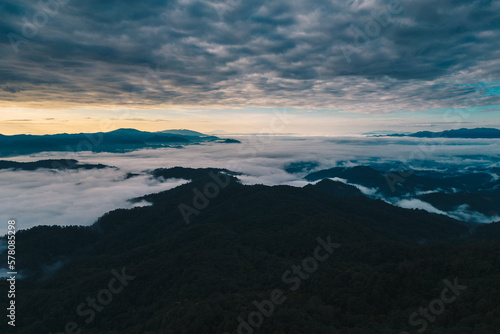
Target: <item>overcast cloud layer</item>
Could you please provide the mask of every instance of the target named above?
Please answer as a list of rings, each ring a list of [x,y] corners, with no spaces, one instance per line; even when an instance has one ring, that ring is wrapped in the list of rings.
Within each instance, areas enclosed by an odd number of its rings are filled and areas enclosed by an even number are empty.
[[[373,113],[392,111],[491,105],[499,104],[500,83],[500,1],[484,0],[401,1],[363,0],[275,0],[271,1],[251,0],[206,1],[202,0],[84,1],[50,0],[51,9],[41,10],[37,0],[8,0],[0,2],[0,99],[12,105],[41,105],[56,100],[61,107],[68,103],[104,105],[138,105],[156,107],[171,105],[208,106],[243,106],[320,108]]]

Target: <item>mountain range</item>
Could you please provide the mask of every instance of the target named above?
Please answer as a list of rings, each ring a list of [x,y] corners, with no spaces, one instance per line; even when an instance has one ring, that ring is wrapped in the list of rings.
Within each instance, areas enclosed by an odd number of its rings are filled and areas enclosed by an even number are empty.
[[[466,211],[477,212],[489,217],[497,217],[500,221],[500,182],[497,176],[500,172],[499,168],[495,167],[482,170],[472,170],[459,173],[451,173],[447,171],[440,171],[433,169],[413,170],[408,168],[403,170],[385,169],[380,170],[369,166],[355,166],[353,167],[336,167],[307,174],[304,178],[309,181],[316,181],[326,178],[336,178],[350,184],[364,187],[365,192],[368,190],[372,196],[389,200],[394,203],[404,200],[410,200],[417,199],[427,203],[444,212],[449,212],[457,218],[466,220],[470,218],[473,222],[476,217],[472,214],[467,215]]]
[[[500,130],[495,128],[472,128],[474,129],[460,128],[462,129],[449,130],[437,132],[424,131],[408,134],[386,134],[382,136],[403,137],[432,138],[460,138],[469,139],[480,138],[484,139],[489,138],[500,138]],[[381,136],[380,134],[375,136]]]
[[[80,330],[86,333],[254,333],[399,333],[404,330],[412,332],[428,324],[427,333],[494,333],[500,326],[499,259],[500,251],[500,224],[471,224],[421,210],[403,209],[363,195],[357,187],[325,178],[301,188],[286,186],[242,185],[232,171],[217,169],[195,169],[178,167],[151,171],[152,176],[159,179],[182,178],[191,182],[166,191],[133,200],[151,202],[152,206],[113,210],[88,227],[40,226],[17,233],[18,265],[24,278],[17,282],[17,304],[19,317],[15,331],[2,324],[2,333],[57,333]],[[443,280],[457,281],[467,289],[454,303],[446,306],[446,313],[431,322],[422,317],[418,326],[409,319],[414,312],[439,297],[443,287]],[[337,245],[328,258],[307,274],[291,270],[313,256],[319,240]],[[113,277],[128,277],[127,285],[109,300],[95,306],[94,311],[86,304],[103,298],[103,289],[107,289]],[[285,301],[264,312],[260,307],[277,288],[284,293]],[[259,311],[267,314],[256,327],[250,316]],[[8,281],[0,281],[0,289],[8,289]],[[3,298],[0,307],[7,308]]]
[[[54,169],[61,170],[84,169],[93,169],[114,168],[101,164],[83,164],[78,161],[74,159],[50,159],[46,160],[43,160],[31,162],[20,162],[4,160],[0,160],[0,170],[7,169],[18,170],[33,171],[39,169]]]
[[[157,132],[148,132],[131,129],[119,129],[108,132],[68,134],[40,135],[0,135],[0,157],[5,157],[30,154],[48,151],[60,151],[77,152],[81,151],[104,152],[124,152],[147,148],[155,148],[172,146],[177,147],[193,144],[198,144],[208,142],[231,143],[239,143],[239,141],[232,139],[222,139],[218,137],[206,135],[195,131],[187,130],[168,130]]]

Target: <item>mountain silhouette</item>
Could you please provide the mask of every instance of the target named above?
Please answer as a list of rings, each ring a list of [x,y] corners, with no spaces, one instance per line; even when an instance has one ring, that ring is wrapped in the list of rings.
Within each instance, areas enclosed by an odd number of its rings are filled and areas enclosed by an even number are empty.
[[[187,130],[168,130],[157,132],[147,132],[134,129],[119,129],[108,132],[68,134],[67,133],[50,135],[24,135],[0,136],[0,157],[5,157],[38,153],[46,151],[58,151],[77,152],[81,151],[104,152],[124,152],[147,148],[157,148],[174,145],[175,146],[182,145],[197,144],[205,142],[232,143],[240,143],[236,140],[232,140],[222,139],[215,136],[209,136],[198,132]]]
[[[466,139],[481,138],[485,139],[488,138],[500,138],[500,130],[495,128],[472,128],[474,129],[460,128],[462,129],[449,130],[438,132],[423,131],[410,134],[388,134],[384,136],[405,137],[432,138],[462,138]]]

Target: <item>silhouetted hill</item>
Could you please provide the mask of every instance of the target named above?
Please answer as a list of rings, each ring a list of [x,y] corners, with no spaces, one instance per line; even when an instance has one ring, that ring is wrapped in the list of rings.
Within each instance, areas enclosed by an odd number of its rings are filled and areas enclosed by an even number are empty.
[[[472,129],[462,128],[463,129],[450,130],[439,132],[422,131],[410,134],[389,134],[386,136],[405,137],[432,138],[471,138],[500,138],[500,130],[493,128],[476,128]]]
[[[308,185],[304,188],[309,189],[313,189],[325,192],[326,194],[338,197],[358,197],[363,195],[359,189],[353,186],[347,185],[344,183],[336,181],[333,181],[329,179],[325,179],[320,181],[314,185]]]
[[[500,221],[497,222],[488,224],[481,224],[477,226],[474,230],[474,235],[479,238],[486,239],[497,239],[500,235]]]
[[[378,170],[368,166],[357,166],[353,167],[336,167],[311,173],[304,178],[309,181],[316,181],[329,178],[338,178],[343,179],[350,183],[374,189],[378,195],[385,198],[416,199],[429,203],[436,208],[448,212],[453,212],[457,217],[461,215],[460,211],[467,210],[477,212],[488,217],[500,216],[500,182],[491,174],[499,172],[493,168],[486,170],[475,170],[458,173],[439,172],[432,169],[420,171],[416,170]],[[473,221],[480,221],[487,218],[476,217],[473,213],[469,218]],[[467,215],[462,219],[467,220]]]
[[[185,129],[171,129],[173,130],[168,130],[160,131],[160,133],[172,134],[175,135],[183,136],[202,137],[215,137],[213,136],[207,135],[199,132]]]
[[[292,162],[285,166],[285,170],[289,173],[299,173],[306,172],[310,171],[319,166],[318,162],[312,161],[300,161],[298,162]]]
[[[0,169],[29,170],[31,171],[42,168],[49,169],[56,169],[60,170],[64,169],[92,169],[115,168],[101,164],[80,164],[77,160],[71,159],[49,159],[47,160],[43,160],[32,162],[18,162],[12,161],[0,160]]]
[[[226,143],[218,137],[205,135],[194,131],[186,130],[169,130],[158,132],[146,132],[133,129],[120,129],[108,132],[70,134],[40,135],[22,135],[0,136],[0,157],[30,154],[46,151],[70,151],[75,152],[82,151],[105,152],[122,152],[131,151],[144,148],[155,148],[173,145],[180,145],[197,144],[205,142],[213,142]]]
[[[237,175],[240,173],[233,172],[226,169],[208,168],[194,168],[176,167],[171,168],[160,168],[153,170],[152,174],[155,178],[174,179],[182,179],[194,181],[206,180],[210,173],[222,173],[230,175]]]
[[[242,143],[239,140],[227,138],[228,139],[221,139],[220,142],[222,143],[233,144],[237,144]]]

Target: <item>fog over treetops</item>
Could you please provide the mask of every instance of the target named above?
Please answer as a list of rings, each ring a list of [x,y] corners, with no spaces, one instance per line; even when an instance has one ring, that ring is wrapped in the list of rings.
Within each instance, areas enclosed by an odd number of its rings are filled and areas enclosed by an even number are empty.
[[[48,159],[74,159],[83,165],[101,165],[100,168],[62,169],[60,163],[53,168],[42,168],[29,171],[25,170],[5,169],[0,170],[0,184],[2,188],[0,205],[3,219],[16,216],[23,228],[39,225],[91,224],[104,213],[119,207],[127,208],[148,203],[133,203],[128,200],[139,196],[170,189],[190,180],[159,180],[151,176],[153,169],[179,166],[196,168],[203,167],[223,168],[242,173],[237,177],[243,184],[290,185],[301,187],[311,182],[304,178],[312,172],[337,167],[369,166],[386,172],[403,168],[429,173],[433,171],[446,173],[448,177],[468,172],[481,172],[490,175],[492,181],[498,180],[500,163],[500,141],[496,139],[444,139],[440,140],[420,138],[368,137],[316,137],[267,135],[269,136],[236,136],[241,143],[230,144],[215,142],[179,147],[168,147],[152,149],[143,149],[122,153],[96,152],[46,152],[9,158],[14,161],[31,162]],[[381,186],[375,186],[371,194],[405,207],[429,209],[430,204],[422,204],[423,199],[404,198],[405,191],[413,195],[424,195],[418,192],[407,183],[393,199],[390,193],[380,191],[388,186],[384,179]],[[439,212],[461,210],[463,219],[471,219],[478,222],[496,221],[496,210],[484,211],[472,219],[475,210],[459,208],[461,199],[457,199],[457,208],[430,209]],[[419,189],[426,192],[443,191],[437,183],[434,189]]]

